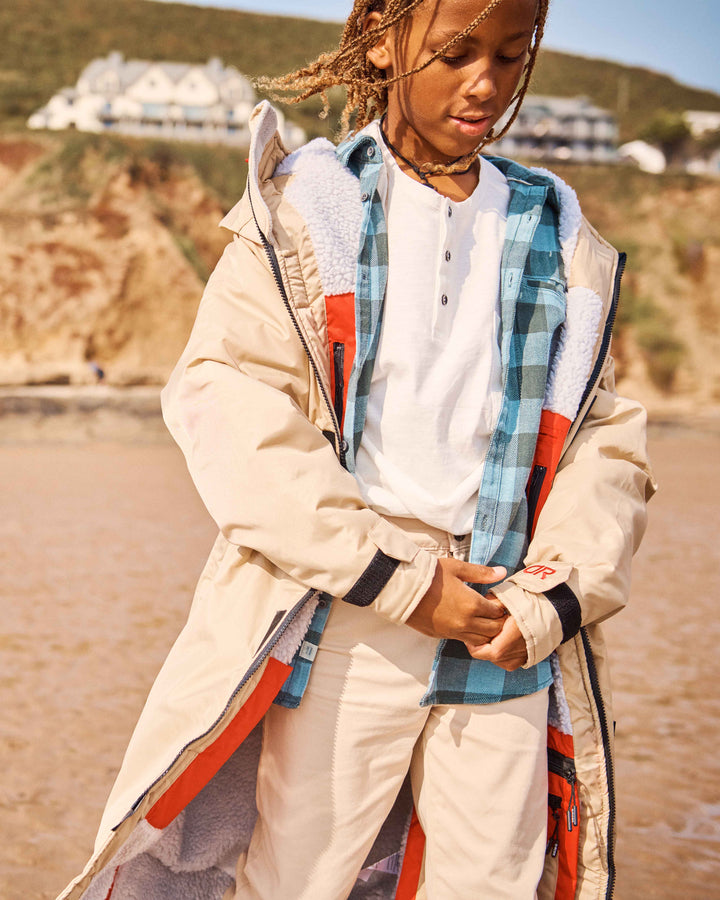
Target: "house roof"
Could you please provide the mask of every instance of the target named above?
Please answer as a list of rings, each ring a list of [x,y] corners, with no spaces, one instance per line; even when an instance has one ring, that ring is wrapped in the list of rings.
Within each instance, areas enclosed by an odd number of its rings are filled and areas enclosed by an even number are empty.
[[[194,64],[188,63],[131,59],[126,60],[121,53],[116,51],[110,53],[107,57],[94,59],[85,68],[80,76],[80,80],[87,80],[91,86],[103,75],[110,71],[117,75],[119,90],[124,91],[139,79],[151,68],[158,67],[170,81],[176,84],[182,80],[191,69],[201,69],[206,78],[219,87],[232,78],[240,78],[247,87],[248,99],[254,99],[254,91],[248,79],[232,66],[226,68],[219,59],[213,58],[204,64]]]
[[[527,94],[521,112],[538,111],[560,118],[582,116],[583,118],[600,119],[612,118],[612,114],[596,106],[586,97],[561,97],[545,95]]]

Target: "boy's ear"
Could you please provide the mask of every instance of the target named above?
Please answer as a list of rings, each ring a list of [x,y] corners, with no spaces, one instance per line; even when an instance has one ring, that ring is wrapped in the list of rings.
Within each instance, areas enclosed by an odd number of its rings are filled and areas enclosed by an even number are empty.
[[[392,28],[383,34],[376,43],[366,53],[367,59],[377,68],[381,70],[387,70],[392,67],[391,40],[391,36]],[[382,19],[381,13],[377,12],[371,12],[365,18],[363,25],[363,34],[373,28],[377,27]]]

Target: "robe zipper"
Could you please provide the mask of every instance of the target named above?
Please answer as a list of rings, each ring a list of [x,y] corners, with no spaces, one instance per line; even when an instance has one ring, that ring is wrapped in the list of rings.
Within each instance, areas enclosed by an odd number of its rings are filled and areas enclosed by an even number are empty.
[[[612,900],[614,893],[616,873],[613,836],[616,815],[615,776],[614,767],[610,744],[610,733],[606,710],[601,691],[594,655],[587,630],[584,626],[580,631],[594,700],[599,718],[605,764],[608,789],[609,809],[608,813],[607,846],[608,884],[605,896],[606,900]]]
[[[580,404],[579,409],[583,408],[598,382],[608,355],[611,338],[616,318],[619,300],[621,282],[626,266],[627,256],[624,252],[619,254],[617,267],[615,273],[611,305],[605,325],[600,351],[591,375],[589,379]],[[592,403],[585,412],[574,431],[576,433],[592,407]]]
[[[255,224],[259,235],[275,281],[284,305],[307,356],[324,401],[332,420],[336,444],[336,451],[342,466],[346,469],[346,454],[348,447],[342,435],[336,413],[320,374],[317,364],[312,354],[298,322],[288,296],[275,250],[261,229],[255,214],[251,191],[247,191]]]

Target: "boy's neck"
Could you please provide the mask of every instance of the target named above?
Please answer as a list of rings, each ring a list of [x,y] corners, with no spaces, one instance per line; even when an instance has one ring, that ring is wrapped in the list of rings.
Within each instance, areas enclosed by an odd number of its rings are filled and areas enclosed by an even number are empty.
[[[462,202],[470,197],[478,185],[480,168],[480,160],[476,159],[463,171],[451,174],[433,174],[423,171],[421,167],[403,153],[390,139],[386,130],[386,117],[382,116],[379,125],[380,133],[387,149],[392,155],[400,169],[411,178],[444,196],[456,202]],[[460,162],[457,160],[451,162]]]
[[[429,186],[438,193],[456,202],[461,202],[469,198],[475,190],[479,182],[480,160],[478,159],[473,164],[470,170],[462,174],[448,175],[428,175]],[[399,168],[412,179],[421,183],[425,183],[421,177],[404,161],[393,154]]]

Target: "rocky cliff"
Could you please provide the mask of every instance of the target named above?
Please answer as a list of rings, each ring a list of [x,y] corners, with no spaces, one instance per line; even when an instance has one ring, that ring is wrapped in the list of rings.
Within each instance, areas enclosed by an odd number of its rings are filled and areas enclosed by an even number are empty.
[[[175,157],[171,149],[81,136],[18,136],[0,137],[0,385],[80,384],[98,381],[100,369],[107,385],[162,384],[179,355],[190,330],[204,282],[230,236],[216,225],[240,192],[237,176],[222,202],[201,168]],[[558,172],[577,188],[585,213],[601,232],[630,255],[614,346],[622,388],[662,413],[699,413],[720,405],[720,220],[720,183],[673,175],[659,178],[631,170],[566,167]],[[221,158],[218,165],[236,165]]]
[[[169,170],[156,160],[114,162],[87,150],[70,166],[58,161],[58,142],[7,138],[0,143],[0,384],[83,383],[98,380],[100,369],[108,383],[121,385],[162,382],[180,353],[193,321],[206,273],[211,270],[229,236],[216,226],[224,211],[192,170],[178,166]]]

